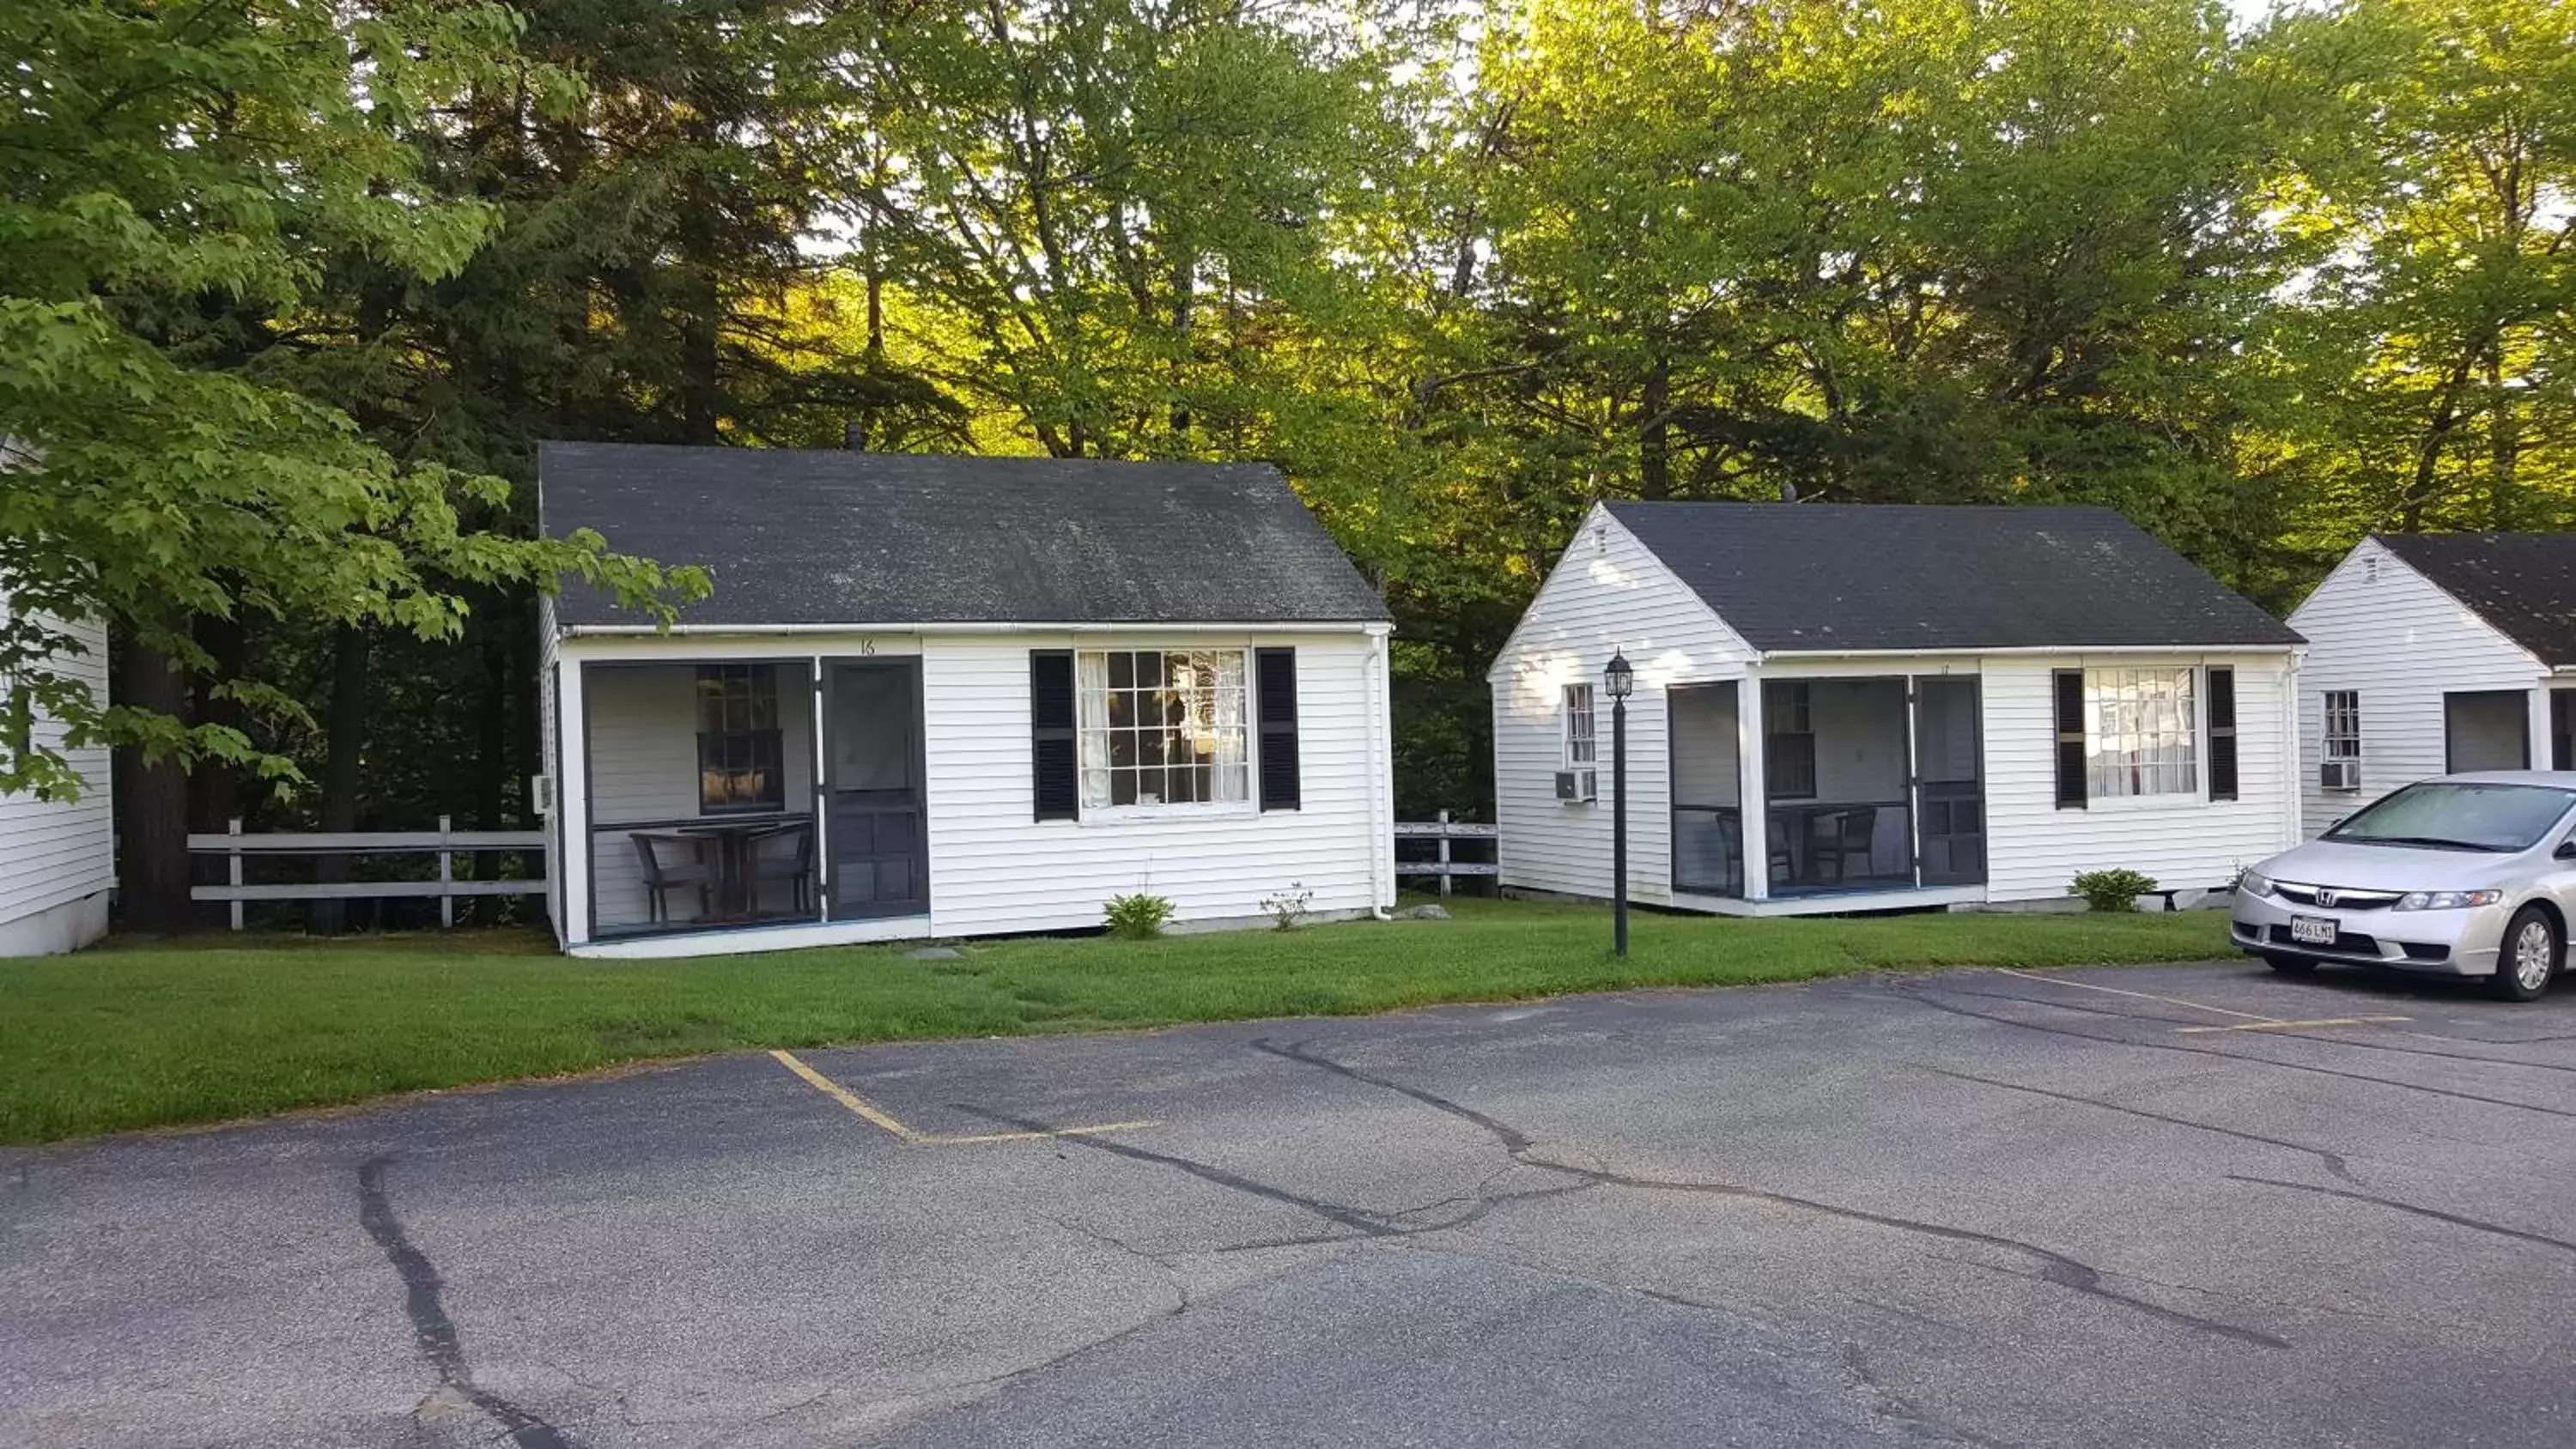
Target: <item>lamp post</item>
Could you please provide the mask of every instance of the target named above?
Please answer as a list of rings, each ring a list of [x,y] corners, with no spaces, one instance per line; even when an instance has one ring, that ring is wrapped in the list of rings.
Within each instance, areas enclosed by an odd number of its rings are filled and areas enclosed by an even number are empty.
[[[1628,954],[1627,862],[1627,817],[1625,743],[1625,704],[1634,687],[1633,670],[1622,652],[1615,651],[1604,672],[1605,691],[1612,700],[1613,793],[1614,953],[1623,960]]]

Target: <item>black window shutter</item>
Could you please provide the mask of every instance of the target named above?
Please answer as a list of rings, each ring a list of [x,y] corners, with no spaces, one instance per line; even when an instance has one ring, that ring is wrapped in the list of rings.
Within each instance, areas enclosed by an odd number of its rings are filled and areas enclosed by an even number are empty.
[[[2056,751],[2056,807],[2081,809],[2087,806],[2087,782],[2084,714],[2084,675],[2082,669],[2054,671]]]
[[[2210,744],[2209,795],[2212,800],[2236,800],[2239,795],[2239,782],[2236,698],[2233,667],[2211,667],[2206,671]]]
[[[1034,811],[1036,820],[1077,819],[1079,803],[1074,654],[1068,650],[1033,650],[1030,654],[1030,686]]]
[[[1297,706],[1296,655],[1293,647],[1268,647],[1254,650],[1255,686],[1259,740],[1259,804],[1262,811],[1300,809],[1301,793]]]

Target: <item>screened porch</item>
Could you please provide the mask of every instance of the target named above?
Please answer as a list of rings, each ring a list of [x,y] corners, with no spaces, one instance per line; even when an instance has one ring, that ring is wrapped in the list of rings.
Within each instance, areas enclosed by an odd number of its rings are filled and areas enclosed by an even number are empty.
[[[1740,681],[1673,687],[1670,692],[1673,890],[1679,894],[1734,899],[1784,900],[1980,883],[1985,871],[1977,683],[1972,677],[1898,676]],[[1743,699],[1759,698],[1759,777],[1745,770]],[[1758,875],[1748,854],[1745,801],[1749,794],[1760,810]]]
[[[580,738],[587,757],[582,833],[588,844],[593,936],[599,939],[907,915],[926,910],[917,665],[911,659],[794,659],[585,664]]]

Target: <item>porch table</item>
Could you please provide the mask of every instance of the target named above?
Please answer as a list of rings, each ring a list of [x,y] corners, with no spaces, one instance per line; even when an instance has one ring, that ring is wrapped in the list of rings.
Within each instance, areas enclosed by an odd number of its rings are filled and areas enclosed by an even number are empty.
[[[1864,800],[1836,802],[1773,803],[1766,810],[1770,844],[1788,846],[1791,873],[1785,884],[1793,886],[1825,885],[1818,868],[1817,833],[1820,826],[1845,814],[1860,811],[1903,814],[1908,807],[1903,801]],[[1834,884],[1877,877],[1875,826],[1872,839],[1857,871],[1846,866],[1842,880]]]
[[[698,840],[702,858],[715,872],[711,888],[714,918],[720,921],[750,919],[757,915],[756,888],[756,855],[760,841],[779,832],[804,824],[805,816],[766,815],[684,824],[672,833]]]

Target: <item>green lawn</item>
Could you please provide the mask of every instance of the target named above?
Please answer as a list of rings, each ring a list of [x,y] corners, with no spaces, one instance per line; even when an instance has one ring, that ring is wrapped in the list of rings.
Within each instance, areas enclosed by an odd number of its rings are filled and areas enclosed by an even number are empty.
[[[534,934],[454,933],[333,942],[278,938],[118,941],[74,956],[0,961],[0,1141],[22,1142],[344,1103],[390,1092],[583,1071],[627,1061],[744,1048],[1152,1026],[1188,1021],[1371,1012],[1441,1001],[1503,999],[1623,987],[1788,981],[1876,968],[1987,964],[2039,966],[2209,958],[2226,953],[2223,915],[1954,915],[1762,921],[1636,915],[1630,960],[1611,958],[1605,908],[1461,900],[1452,921],[1351,924],[1154,940],[1054,939],[967,945],[960,960],[912,961],[891,947],[652,962],[570,961]]]

